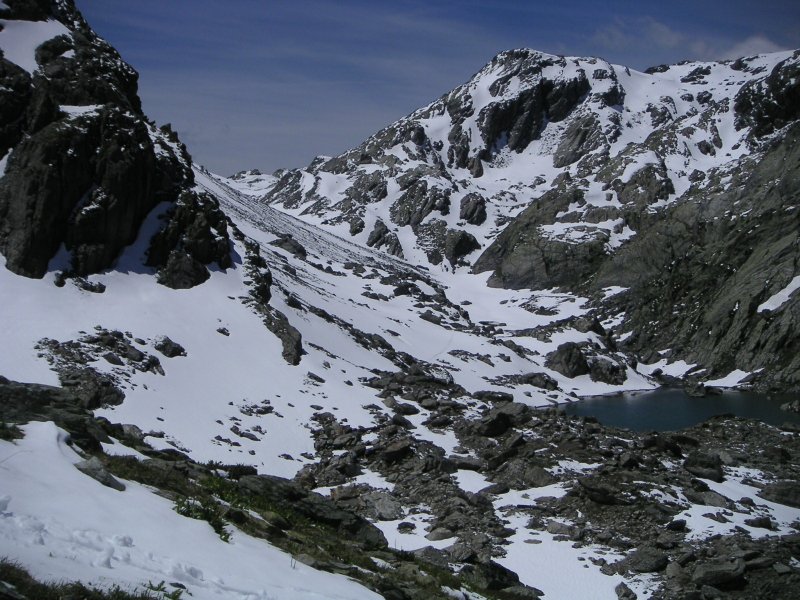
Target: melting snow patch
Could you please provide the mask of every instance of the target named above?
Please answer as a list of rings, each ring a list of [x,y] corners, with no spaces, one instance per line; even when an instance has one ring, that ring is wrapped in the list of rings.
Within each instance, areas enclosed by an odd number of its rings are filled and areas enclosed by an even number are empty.
[[[492,484],[482,475],[474,471],[466,470],[458,470],[454,475],[460,488],[466,492],[476,493]]]
[[[17,65],[32,75],[38,68],[35,56],[36,49],[45,42],[60,35],[70,35],[69,30],[62,24],[56,20],[40,21],[5,20],[0,18],[0,24],[3,28],[0,32],[0,47],[4,54],[4,58]]]
[[[628,290],[630,288],[619,286],[610,286],[603,289],[602,291],[604,295],[603,298],[604,300],[617,295]]]
[[[790,300],[790,297],[796,290],[800,289],[800,275],[794,277],[788,285],[768,299],[757,308],[757,312],[764,312],[777,310]]]
[[[58,108],[64,113],[73,118],[84,115],[96,112],[103,106],[99,105],[62,105]]]
[[[692,369],[697,365],[687,363],[683,360],[675,361],[669,364],[667,359],[663,359],[654,363],[648,364],[639,364],[638,371],[646,375],[650,375],[657,370],[659,370],[666,375],[676,377],[681,377]]]
[[[731,372],[727,376],[714,380],[705,381],[705,386],[716,387],[733,387],[739,384],[743,379],[752,374],[738,369]]]

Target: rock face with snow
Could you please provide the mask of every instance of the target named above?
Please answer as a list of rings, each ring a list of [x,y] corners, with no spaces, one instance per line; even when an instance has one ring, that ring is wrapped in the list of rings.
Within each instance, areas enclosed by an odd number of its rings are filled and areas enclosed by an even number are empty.
[[[214,224],[214,199],[193,197],[191,161],[183,145],[168,126],[158,130],[143,114],[137,92],[137,74],[112,48],[89,28],[71,1],[47,2],[10,1],[0,12],[3,23],[0,40],[5,55],[0,60],[2,123],[0,150],[4,175],[0,181],[0,249],[10,270],[30,277],[42,277],[59,248],[63,246],[70,255],[69,272],[81,276],[111,267],[122,248],[135,241],[145,217],[160,203],[175,203],[181,195],[179,212],[188,210],[194,217],[167,217],[173,230],[187,225],[175,225],[175,218],[194,221],[192,227],[179,233],[196,241],[180,244],[176,236],[165,232],[147,262],[164,270],[163,282],[174,287],[187,287],[202,282],[208,275],[205,265],[215,261],[223,268],[230,266],[225,228]],[[201,240],[213,236],[215,248]]]
[[[638,72],[593,58],[558,57],[527,50],[516,50],[499,54],[467,83],[374,135],[360,146],[335,158],[317,158],[306,170],[282,171],[264,199],[304,219],[398,256],[448,269],[490,272],[489,285],[515,289],[561,289],[602,298],[604,288],[627,289],[611,301],[598,304],[598,314],[607,319],[623,313],[615,331],[627,338],[627,348],[649,358],[664,349],[715,374],[763,369],[761,385],[783,388],[800,386],[796,327],[798,304],[795,300],[777,310],[756,311],[762,302],[785,287],[797,273],[798,187],[797,135],[800,112],[800,53],[786,52],[719,63],[685,63]]]

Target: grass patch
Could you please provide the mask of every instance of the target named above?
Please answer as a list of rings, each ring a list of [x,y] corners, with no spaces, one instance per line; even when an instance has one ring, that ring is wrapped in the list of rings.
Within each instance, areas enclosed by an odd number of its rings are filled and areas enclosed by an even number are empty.
[[[10,424],[3,421],[0,424],[0,440],[11,441],[23,438],[24,434],[20,428],[16,425],[12,423]]]
[[[219,504],[209,497],[180,497],[175,504],[175,511],[179,514],[183,516],[208,522],[220,538],[227,543],[230,539],[230,534],[225,528],[225,521]]]

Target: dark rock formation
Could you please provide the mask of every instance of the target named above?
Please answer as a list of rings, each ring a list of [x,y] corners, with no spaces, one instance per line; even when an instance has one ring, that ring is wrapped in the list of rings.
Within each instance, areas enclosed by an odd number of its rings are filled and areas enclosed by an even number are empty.
[[[121,60],[117,52],[91,30],[71,2],[49,3],[14,2],[6,18],[57,19],[71,32],[48,41],[35,50],[39,69],[32,76],[6,60],[0,59],[0,81],[9,101],[0,102],[0,154],[8,153],[5,175],[0,180],[0,249],[10,270],[29,277],[42,277],[58,248],[63,244],[71,256],[70,274],[85,275],[111,267],[123,248],[135,241],[145,217],[161,202],[173,202],[193,184],[190,157],[169,126],[158,130],[143,116],[137,92],[137,73]],[[174,257],[170,271],[188,273],[181,282],[189,286],[199,282],[199,268],[182,257]],[[187,252],[203,264],[210,262]],[[167,265],[167,254],[158,265]]]

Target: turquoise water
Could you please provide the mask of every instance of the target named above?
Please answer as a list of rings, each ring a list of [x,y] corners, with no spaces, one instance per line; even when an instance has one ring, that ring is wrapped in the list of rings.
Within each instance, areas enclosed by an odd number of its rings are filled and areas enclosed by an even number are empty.
[[[720,395],[711,395],[701,398],[690,397],[680,388],[659,388],[651,391],[627,393],[622,395],[586,398],[563,406],[567,414],[596,417],[601,424],[626,428],[637,431],[667,431],[680,429],[697,424],[713,416],[728,413],[743,417],[755,419],[777,426],[787,422],[800,424],[800,414],[780,410],[780,405],[796,398],[791,395],[770,395],[752,392],[727,391]]]

